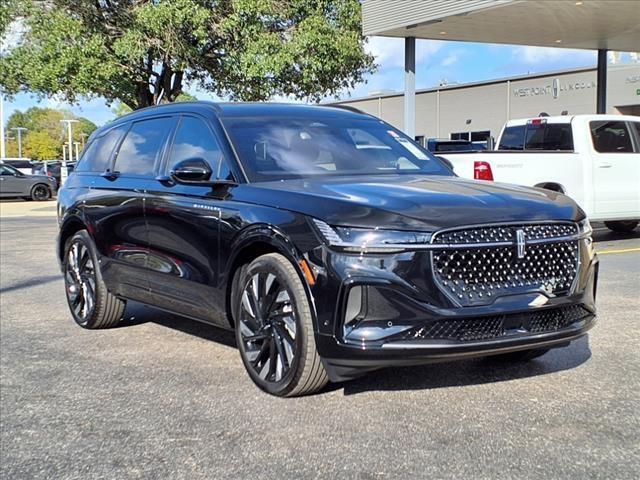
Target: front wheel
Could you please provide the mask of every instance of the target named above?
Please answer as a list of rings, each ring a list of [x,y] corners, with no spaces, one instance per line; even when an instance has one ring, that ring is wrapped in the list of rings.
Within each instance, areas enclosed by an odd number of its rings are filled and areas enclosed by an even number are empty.
[[[66,242],[63,264],[66,296],[69,307],[74,319],[81,327],[89,329],[109,328],[116,325],[122,318],[126,304],[108,291],[101,274],[95,244],[86,230],[80,230]]]
[[[309,302],[303,284],[293,264],[280,254],[267,254],[258,258],[240,270],[232,292],[233,310],[237,342],[243,363],[249,375],[256,385],[267,392],[276,396],[289,397],[314,393],[327,384],[328,378],[316,349],[314,330]]]
[[[620,233],[629,233],[633,231],[637,226],[639,222],[636,220],[627,220],[625,221],[605,221],[604,223],[606,227],[612,231]]]
[[[31,193],[31,199],[35,201],[43,201],[48,200],[51,196],[51,191],[49,187],[43,184],[37,184],[32,188]]]

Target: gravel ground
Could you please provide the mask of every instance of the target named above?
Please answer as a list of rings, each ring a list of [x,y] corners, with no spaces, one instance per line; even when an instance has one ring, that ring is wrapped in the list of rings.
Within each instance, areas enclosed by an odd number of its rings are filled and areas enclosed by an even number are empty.
[[[503,365],[486,359],[380,371],[354,381],[330,386],[316,396],[284,400],[268,396],[253,386],[243,368],[231,333],[138,305],[129,305],[122,327],[104,331],[84,331],[75,325],[67,309],[53,251],[56,221],[51,217],[4,217],[0,222],[0,477],[4,479],[31,478],[83,479],[144,478],[196,479],[201,478],[571,478],[638,478],[640,455],[640,234],[619,236],[597,229],[598,249],[602,251],[599,290],[599,322],[589,336],[527,364]]]

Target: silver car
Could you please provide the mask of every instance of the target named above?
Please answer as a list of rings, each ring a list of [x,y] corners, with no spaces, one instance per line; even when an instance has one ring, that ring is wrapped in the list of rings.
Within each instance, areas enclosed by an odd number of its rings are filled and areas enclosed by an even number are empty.
[[[10,165],[4,164],[0,164],[0,197],[20,197],[37,201],[43,201],[51,198],[56,188],[56,182],[55,178],[42,175],[26,175]]]

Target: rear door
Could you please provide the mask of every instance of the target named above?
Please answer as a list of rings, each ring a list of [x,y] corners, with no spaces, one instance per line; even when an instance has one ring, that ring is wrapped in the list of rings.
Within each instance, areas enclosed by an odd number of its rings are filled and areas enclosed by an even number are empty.
[[[638,122],[630,122],[622,120],[598,120],[589,122],[592,142],[594,204],[594,211],[599,218],[628,218],[637,216],[640,212],[640,138],[637,134]]]
[[[118,126],[105,134],[101,142],[99,137],[91,143],[77,167],[75,175],[92,175],[91,187],[86,199],[85,212],[95,230],[95,238],[99,239],[98,247],[105,260],[102,270],[106,284],[119,295],[144,302],[148,300],[148,237],[144,215],[144,189],[153,180],[156,161],[162,156],[175,121],[171,116],[144,119]]]
[[[150,252],[149,257],[149,278],[153,304],[189,316],[222,325],[228,325],[224,308],[224,290],[219,289],[219,237],[221,216],[225,207],[226,188],[216,189],[207,186],[183,185],[164,180],[159,180],[147,189],[145,213],[149,235]],[[214,125],[209,120],[199,116],[185,114],[181,117],[172,143],[166,156],[166,160],[158,172],[159,178],[166,178],[174,165],[183,160],[198,158],[207,161],[213,173],[212,179],[233,179]]]

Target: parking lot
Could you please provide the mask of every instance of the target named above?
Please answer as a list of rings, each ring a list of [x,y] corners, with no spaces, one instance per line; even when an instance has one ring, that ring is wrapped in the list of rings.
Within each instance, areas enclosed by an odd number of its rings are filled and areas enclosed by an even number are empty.
[[[120,328],[89,332],[76,326],[68,312],[53,247],[56,233],[55,203],[0,202],[0,234],[1,478],[170,478],[174,479],[223,478],[637,478],[640,462],[640,232],[628,235],[614,234],[597,225],[595,236],[601,262],[598,290],[599,321],[589,336],[526,364],[508,365],[486,359],[379,371],[357,380],[328,387],[316,396],[281,400],[260,392],[246,375],[231,333],[139,305],[130,305]]]

